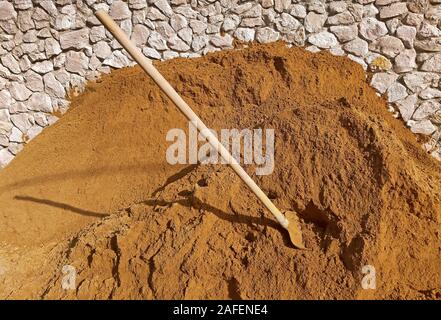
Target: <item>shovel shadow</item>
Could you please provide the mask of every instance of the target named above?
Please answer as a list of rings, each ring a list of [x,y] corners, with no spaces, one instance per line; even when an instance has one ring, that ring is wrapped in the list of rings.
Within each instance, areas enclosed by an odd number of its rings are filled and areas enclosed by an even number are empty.
[[[193,196],[175,201],[168,201],[155,199],[146,200],[140,203],[146,205],[153,207],[158,206],[165,207],[169,207],[176,203],[189,208],[193,208],[202,209],[215,215],[220,219],[227,221],[233,224],[244,224],[251,228],[256,230],[255,224],[276,230],[282,235],[282,240],[285,246],[289,247],[293,247],[289,238],[289,236],[285,229],[279,225],[276,221],[266,217],[256,217],[240,214],[232,214],[221,210],[209,204],[203,202],[199,199]]]
[[[169,207],[176,203],[186,207],[191,208],[202,209],[215,215],[219,218],[232,223],[247,224],[245,225],[251,226],[254,224],[272,228],[279,231],[285,230],[275,221],[265,217],[254,217],[246,215],[240,214],[234,214],[228,213],[217,208],[209,204],[203,202],[197,198],[192,196],[191,198],[187,198],[174,201],[170,201],[160,200],[156,199],[146,200],[140,203],[153,207],[156,206]]]
[[[14,197],[15,200],[32,202],[36,203],[50,206],[73,212],[74,213],[85,216],[101,218],[109,215],[110,214],[104,213],[96,212],[75,207],[68,204],[63,203],[50,200],[46,199],[42,199],[29,196],[26,196],[18,195]]]

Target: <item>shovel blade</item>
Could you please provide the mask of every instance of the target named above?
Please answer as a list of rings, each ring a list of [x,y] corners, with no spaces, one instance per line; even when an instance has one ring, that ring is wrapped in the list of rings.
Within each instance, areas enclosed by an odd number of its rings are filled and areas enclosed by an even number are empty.
[[[285,211],[284,214],[287,219],[289,222],[287,229],[290,237],[291,242],[296,248],[301,249],[306,249],[305,244],[304,246],[301,228],[299,219],[296,213],[292,211]]]

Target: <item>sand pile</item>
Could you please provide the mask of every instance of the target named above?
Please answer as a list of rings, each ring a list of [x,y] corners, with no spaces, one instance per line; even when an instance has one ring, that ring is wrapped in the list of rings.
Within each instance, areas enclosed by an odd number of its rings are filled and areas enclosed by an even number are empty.
[[[165,159],[167,131],[172,128],[188,128],[185,119],[138,67],[119,70],[88,86],[86,92],[72,100],[72,107],[62,119],[31,142],[6,169],[0,172],[0,243],[1,297],[54,298],[241,298],[439,298],[441,286],[441,165],[425,154],[414,136],[387,112],[385,102],[368,86],[362,68],[348,59],[323,53],[313,54],[300,49],[288,49],[281,43],[218,53],[198,59],[178,59],[158,64],[158,68],[210,128],[274,128],[276,137],[274,173],[267,176],[255,176],[252,165],[246,169],[281,209],[294,208],[299,214],[308,251],[295,250],[291,247],[286,234],[228,167],[221,165],[169,165]],[[77,269],[76,290],[66,291],[61,288],[63,265],[72,265]],[[363,265],[373,265],[376,271],[376,290],[364,290],[361,285]]]

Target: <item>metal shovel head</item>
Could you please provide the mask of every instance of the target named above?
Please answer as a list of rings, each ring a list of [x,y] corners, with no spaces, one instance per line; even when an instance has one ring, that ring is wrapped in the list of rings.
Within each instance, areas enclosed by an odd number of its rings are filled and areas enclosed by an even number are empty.
[[[287,229],[290,237],[291,242],[296,248],[301,249],[307,249],[304,245],[303,240],[301,228],[299,219],[296,213],[292,211],[285,211],[284,214],[285,216],[289,222]]]

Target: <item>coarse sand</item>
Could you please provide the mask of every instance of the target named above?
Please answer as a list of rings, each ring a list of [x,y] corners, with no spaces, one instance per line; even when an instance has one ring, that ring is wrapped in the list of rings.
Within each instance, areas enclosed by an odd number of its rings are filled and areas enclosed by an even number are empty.
[[[275,130],[275,169],[271,175],[256,176],[252,165],[245,168],[280,209],[296,209],[300,218],[307,250],[293,249],[286,233],[227,165],[169,165],[164,157],[170,144],[165,138],[170,128],[188,128],[185,118],[139,67],[116,70],[94,83],[89,83],[84,93],[72,98],[71,108],[60,120],[29,143],[10,165],[0,172],[0,298],[156,299],[199,298],[267,299],[437,299],[441,298],[441,165],[424,152],[417,138],[387,111],[386,103],[368,84],[365,73],[360,66],[346,58],[323,53],[311,53],[299,48],[287,48],[282,42],[216,53],[195,59],[176,59],[155,65],[210,128],[266,128]],[[62,290],[63,269],[67,264],[76,268],[76,290]],[[375,269],[376,289],[363,289],[367,269],[371,278]]]

